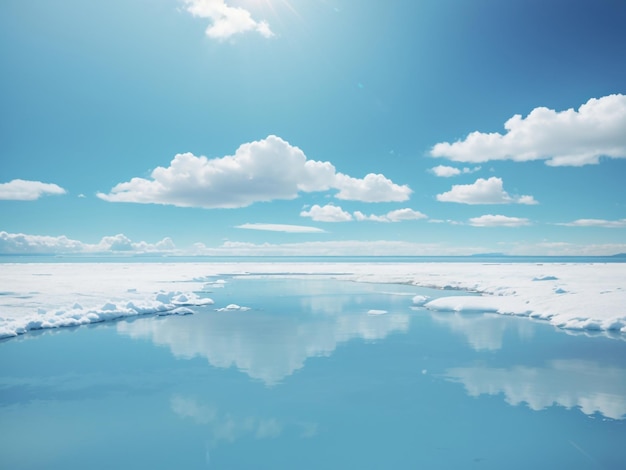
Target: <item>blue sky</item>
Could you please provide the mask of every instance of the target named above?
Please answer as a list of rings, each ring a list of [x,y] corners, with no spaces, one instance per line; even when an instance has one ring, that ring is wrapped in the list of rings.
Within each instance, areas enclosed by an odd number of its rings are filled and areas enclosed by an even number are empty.
[[[364,2],[360,0],[114,0],[108,2],[7,0],[0,3],[0,230],[0,253],[146,251],[192,254],[345,254],[434,255],[500,252],[511,254],[612,254],[626,251],[626,54],[626,3],[622,0],[456,0]]]

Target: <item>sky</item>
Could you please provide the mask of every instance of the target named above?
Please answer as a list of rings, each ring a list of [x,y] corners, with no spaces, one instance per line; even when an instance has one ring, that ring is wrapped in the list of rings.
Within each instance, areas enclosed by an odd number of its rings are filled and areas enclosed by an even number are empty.
[[[3,0],[0,9],[0,254],[67,253],[155,253],[196,255],[463,255],[486,253],[521,255],[610,255],[626,252],[626,0],[388,0],[384,1],[330,0]]]

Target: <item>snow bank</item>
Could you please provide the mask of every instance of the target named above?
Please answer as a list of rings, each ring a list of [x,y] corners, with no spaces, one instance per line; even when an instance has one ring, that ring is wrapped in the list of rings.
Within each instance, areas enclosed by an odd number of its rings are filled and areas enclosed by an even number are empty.
[[[185,315],[195,313],[188,307],[212,304],[212,299],[198,295],[181,272],[170,273],[166,265],[118,264],[6,264],[0,265],[0,338],[16,336],[32,330],[76,326],[147,314],[168,315]]]
[[[375,268],[356,265],[353,279],[358,281],[408,283],[419,286],[448,290],[463,290],[484,294],[480,296],[445,296],[431,300],[420,298],[414,299],[414,305],[422,304],[432,311],[485,312],[525,316],[545,320],[558,327],[573,330],[590,330],[626,333],[626,264],[622,263],[543,263],[484,264],[480,263],[397,263],[393,264],[376,264]]]
[[[0,264],[0,337],[13,336],[33,329],[76,325],[147,313],[174,312],[175,308],[212,303],[200,294],[207,289],[223,285],[223,277],[229,275],[333,278],[365,282],[409,284],[443,289],[442,296],[431,300],[418,296],[413,298],[413,306],[421,305],[433,311],[484,312],[527,316],[548,321],[555,326],[572,330],[626,333],[626,263],[508,263],[503,264],[477,263],[356,263],[334,262],[307,263],[273,262],[227,263],[94,263]],[[446,296],[445,290],[464,290],[483,294],[479,296]]]

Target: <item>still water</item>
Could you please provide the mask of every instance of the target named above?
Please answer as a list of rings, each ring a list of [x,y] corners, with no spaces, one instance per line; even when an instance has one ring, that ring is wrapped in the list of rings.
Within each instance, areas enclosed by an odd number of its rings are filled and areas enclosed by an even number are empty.
[[[4,469],[101,469],[122,468],[163,469],[525,469],[529,468],[626,469],[626,340],[570,334],[544,323],[490,314],[433,313],[412,305],[413,295],[438,296],[440,292],[411,286],[366,284],[316,279],[311,276],[300,279],[264,278],[233,278],[209,294],[216,305],[196,308],[196,315],[146,318],[33,334],[0,342],[0,467]]]

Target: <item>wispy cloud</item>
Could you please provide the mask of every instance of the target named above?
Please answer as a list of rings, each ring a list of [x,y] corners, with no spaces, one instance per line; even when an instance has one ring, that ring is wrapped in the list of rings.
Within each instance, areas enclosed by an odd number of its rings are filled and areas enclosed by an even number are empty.
[[[579,219],[574,221],[566,223],[560,223],[556,225],[559,225],[577,227],[592,227],[615,228],[622,228],[626,227],[626,219],[613,220],[597,219]]]
[[[473,205],[480,204],[509,204],[513,203],[522,204],[537,204],[538,202],[531,196],[526,195],[522,196],[510,196],[503,188],[503,182],[501,178],[495,177],[487,179],[478,178],[475,183],[466,185],[453,185],[450,191],[440,194],[436,196],[437,200],[443,202],[453,202]]]
[[[227,39],[234,35],[249,32],[255,32],[264,37],[268,38],[274,35],[266,21],[258,21],[254,19],[249,11],[241,7],[234,7],[227,5],[224,0],[182,0],[185,6],[185,10],[192,14],[195,17],[209,19],[210,24],[205,31],[206,35],[212,39],[223,40]]]
[[[294,233],[324,233],[325,231],[321,229],[315,227],[295,225],[281,224],[247,223],[234,227],[236,228],[252,230],[267,231],[281,232]]]
[[[626,158],[626,95],[614,94],[597,99],[591,98],[577,110],[570,109],[560,112],[543,107],[534,108],[526,118],[516,114],[504,124],[506,134],[494,133],[471,132],[465,139],[453,143],[445,142],[436,144],[431,150],[430,154],[435,157],[443,157],[460,162],[486,162],[492,160],[506,160],[521,161],[544,160],[550,166],[580,166],[590,164],[597,164],[602,156],[613,158]]]
[[[466,255],[488,251],[485,247],[475,246],[465,246],[459,245],[451,246],[439,243],[419,243],[391,240],[374,240],[370,241],[356,240],[337,240],[333,241],[321,241],[277,244],[228,241],[217,247],[208,247],[201,243],[195,244],[195,254],[199,255],[276,256],[415,256],[446,255]]]
[[[19,179],[15,179],[7,183],[0,184],[0,200],[14,200],[31,201],[36,200],[45,195],[59,195],[66,194],[66,190],[55,184],[49,183],[45,183],[38,181],[31,181]]]
[[[136,177],[127,182],[119,183],[107,194],[98,192],[97,197],[110,202],[123,202],[165,204],[183,207],[228,208],[246,207],[256,202],[296,198],[299,192],[316,192],[338,189],[337,198],[369,202],[382,202],[406,200],[411,192],[410,187],[397,185],[382,175],[368,174],[362,179],[353,178],[337,172],[332,163],[308,160],[303,151],[276,136],[270,135],[265,139],[241,145],[232,156],[212,159],[187,153],[176,155],[168,167],[158,167],[152,171],[150,179]]]
[[[465,167],[461,169],[454,167],[442,165],[437,166],[432,168],[428,171],[439,177],[452,177],[457,176],[461,174],[466,174],[473,173],[480,170],[481,168],[480,166],[472,168]]]
[[[394,210],[382,215],[366,215],[359,211],[354,213],[355,219],[361,221],[388,222],[397,222],[411,220],[425,219],[427,216],[421,212],[408,208]]]
[[[510,217],[502,215],[494,215],[488,214],[478,217],[469,219],[470,225],[478,227],[517,227],[530,225],[530,221],[526,218]]]

